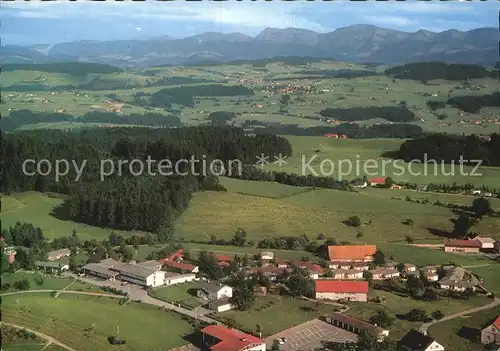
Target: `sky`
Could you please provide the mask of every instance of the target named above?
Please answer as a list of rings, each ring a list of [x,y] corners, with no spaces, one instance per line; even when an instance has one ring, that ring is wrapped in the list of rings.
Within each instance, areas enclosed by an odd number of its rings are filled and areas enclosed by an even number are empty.
[[[294,27],[308,29],[320,32],[329,32],[341,27],[357,24],[370,24],[385,28],[414,32],[423,29],[437,32],[451,29],[466,30],[483,27],[498,27],[500,3],[496,1],[480,2],[459,1],[431,2],[414,0],[402,2],[353,2],[342,0],[323,2],[296,1],[292,2],[276,1],[271,2],[257,1],[190,1],[98,2],[86,1],[70,2],[61,1],[16,1],[10,2],[2,1],[0,14],[1,28],[0,35],[3,45],[18,45],[51,44],[79,40],[98,40],[143,39],[168,35],[181,38],[211,31],[227,33],[238,32],[254,36],[267,27],[280,28]]]

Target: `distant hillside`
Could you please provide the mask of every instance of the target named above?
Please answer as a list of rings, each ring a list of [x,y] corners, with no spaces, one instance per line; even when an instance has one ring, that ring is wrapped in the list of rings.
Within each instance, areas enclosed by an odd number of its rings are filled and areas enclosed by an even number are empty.
[[[117,67],[105,64],[76,62],[65,62],[63,63],[30,64],[4,64],[0,66],[3,72],[19,70],[30,71],[65,73],[75,76],[84,76],[91,73],[104,74],[122,72],[123,70]]]
[[[95,62],[116,65],[122,67],[146,67],[164,65],[176,65],[200,62],[228,62],[236,60],[253,60],[284,56],[323,58],[359,63],[368,62],[392,65],[428,61],[441,61],[449,63],[477,64],[487,66],[494,66],[498,59],[498,43],[500,36],[497,28],[481,28],[463,32],[455,30],[450,30],[438,33],[422,30],[412,33],[386,29],[370,25],[355,25],[341,28],[329,33],[318,33],[308,30],[293,28],[280,29],[274,28],[267,28],[253,38],[240,33],[221,33],[209,32],[181,39],[176,39],[166,36],[148,40],[90,41],[81,41],[57,44],[48,49],[47,56],[37,49],[12,46],[3,46],[0,58],[0,63],[37,63],[71,61]]]

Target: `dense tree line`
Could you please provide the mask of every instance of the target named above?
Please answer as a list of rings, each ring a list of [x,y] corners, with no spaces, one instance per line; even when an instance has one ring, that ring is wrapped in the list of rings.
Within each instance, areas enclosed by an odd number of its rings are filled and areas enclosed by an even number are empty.
[[[481,160],[485,166],[500,166],[500,134],[492,134],[489,142],[474,135],[466,136],[460,136],[440,134],[432,134],[410,140],[405,141],[401,146],[397,156],[406,161],[417,160],[424,161],[425,159],[430,160],[442,161],[446,163],[459,163],[461,159],[467,164],[475,165],[475,162],[466,162],[469,160]]]
[[[409,122],[415,120],[415,116],[414,113],[406,108],[394,106],[385,106],[381,107],[373,106],[367,107],[339,108],[327,108],[320,111],[319,114],[324,117],[337,119],[343,121],[360,121],[374,119],[384,119],[393,122]]]
[[[238,179],[251,180],[266,181],[295,186],[306,187],[313,187],[334,189],[341,190],[350,190],[349,182],[336,180],[332,177],[327,177],[308,175],[303,175],[292,173],[268,171],[259,168],[253,165],[243,165],[241,168],[242,172],[238,173],[234,171],[227,175],[227,176]]]
[[[367,126],[363,126],[358,124],[344,123],[334,127],[326,126],[322,126],[305,128],[295,125],[268,124],[261,122],[256,123],[250,122],[243,125],[246,128],[250,128],[250,126],[266,126],[266,128],[256,128],[255,132],[262,134],[296,135],[303,136],[322,136],[331,133],[343,134],[350,138],[359,139],[386,138],[410,138],[419,136],[425,134],[421,126],[410,124],[383,124]]]
[[[2,141],[2,160],[4,164],[2,176],[2,191],[6,193],[31,190],[66,194],[70,196],[63,208],[54,210],[54,215],[68,217],[84,223],[119,229],[133,229],[159,232],[164,225],[168,226],[186,207],[193,192],[200,190],[223,190],[214,174],[217,170],[209,168],[210,162],[216,159],[223,163],[221,167],[228,167],[235,159],[245,163],[253,163],[256,155],[263,153],[271,155],[291,155],[291,146],[285,138],[269,135],[246,136],[240,128],[204,126],[188,128],[147,130],[143,128],[95,129],[65,133],[54,131],[35,131],[6,134]],[[23,174],[23,162],[28,159],[37,160],[46,159],[54,166],[57,160],[72,160],[79,166],[86,162],[84,171],[79,173],[74,167],[70,167],[67,175],[58,180],[53,176],[43,176],[37,172],[32,176]],[[143,166],[152,165],[138,174],[138,168],[127,165],[118,172],[118,160],[141,160]],[[169,168],[158,169],[159,160],[168,160],[171,164]],[[31,165],[24,170],[33,173],[35,166]],[[178,161],[192,159],[199,161],[192,163]],[[106,160],[106,168],[102,166],[101,160]],[[106,170],[107,177],[103,177],[102,170]]]
[[[214,125],[222,124],[222,125],[235,118],[236,117],[236,113],[232,112],[222,111],[218,111],[214,112],[211,112],[208,117],[208,120]]]
[[[232,96],[247,95],[254,95],[253,90],[241,85],[230,86],[219,84],[209,84],[207,85],[195,85],[161,89],[150,96],[148,102],[151,107],[170,108],[172,104],[176,104],[191,107],[195,107],[194,97]]]
[[[447,104],[460,109],[467,112],[472,113],[477,113],[483,107],[496,107],[500,106],[500,92],[495,92],[495,93],[476,96],[472,95],[454,97],[447,100]]]
[[[35,71],[53,73],[62,73],[77,76],[85,76],[92,73],[105,74],[123,72],[123,70],[117,67],[105,64],[96,63],[74,62],[63,62],[59,63],[33,64],[4,64],[0,67],[3,72],[20,70],[25,71]]]
[[[98,111],[88,112],[82,116],[77,117],[66,113],[44,112],[34,112],[30,110],[24,109],[11,112],[10,116],[0,119],[0,128],[5,132],[16,130],[24,125],[43,123],[69,122],[68,121],[83,123],[104,123],[148,126],[171,127],[178,127],[182,125],[180,117],[172,115],[164,115],[157,113],[153,113],[122,115],[110,112]]]
[[[463,80],[479,78],[498,78],[498,71],[490,71],[481,66],[470,64],[447,64],[443,62],[422,62],[420,63],[411,63],[400,66],[393,67],[385,70],[385,74],[401,79],[409,79],[421,81],[427,81],[436,79],[457,80]]]

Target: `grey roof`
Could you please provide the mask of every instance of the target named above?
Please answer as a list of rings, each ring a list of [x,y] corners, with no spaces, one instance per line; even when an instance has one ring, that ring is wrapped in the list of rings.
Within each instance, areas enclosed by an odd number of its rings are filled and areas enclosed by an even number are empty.
[[[82,267],[83,270],[86,270],[98,273],[99,274],[106,275],[111,277],[115,277],[120,273],[109,270],[109,267],[106,266],[98,263],[90,263]]]
[[[136,264],[146,268],[154,269],[159,266],[161,267],[162,265],[159,261],[153,260],[149,260],[147,261],[143,261]]]
[[[118,264],[120,264],[120,262],[111,258],[106,258],[108,259],[101,260],[100,263],[101,265],[109,267],[112,267]]]
[[[204,290],[209,293],[216,293],[222,289],[225,285],[220,283],[214,282],[210,283],[204,283],[200,288]]]
[[[474,276],[468,273],[464,268],[460,267],[454,267],[448,269],[446,274],[439,282],[440,284],[445,285],[451,285],[459,287],[463,287],[467,288],[479,285],[478,279]]]
[[[110,268],[110,270],[116,271],[120,273],[120,274],[136,276],[142,278],[146,278],[150,276],[156,272],[157,270],[144,267],[141,266],[136,264],[126,264],[120,263]]]

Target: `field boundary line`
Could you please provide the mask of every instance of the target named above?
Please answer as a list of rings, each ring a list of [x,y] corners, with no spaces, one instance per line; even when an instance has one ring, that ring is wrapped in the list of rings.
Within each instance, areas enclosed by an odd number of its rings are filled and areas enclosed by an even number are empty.
[[[77,351],[77,350],[48,335],[23,326],[12,323],[2,321],[1,324],[3,324],[19,329],[23,329],[36,335],[44,339],[65,349],[69,351]]]

